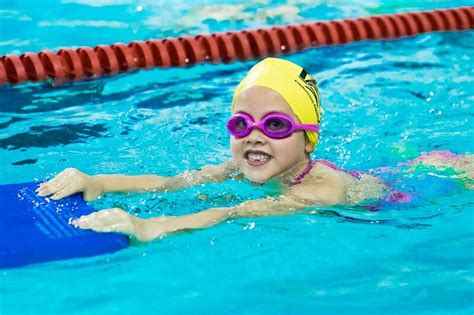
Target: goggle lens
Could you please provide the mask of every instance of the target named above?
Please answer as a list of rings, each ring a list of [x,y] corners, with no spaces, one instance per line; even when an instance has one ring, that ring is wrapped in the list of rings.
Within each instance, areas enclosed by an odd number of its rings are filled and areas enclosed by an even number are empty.
[[[292,126],[291,122],[289,120],[282,118],[273,118],[273,117],[265,120],[264,127],[267,132],[270,132],[275,134],[286,133],[290,130],[291,130]]]
[[[229,127],[232,131],[233,132],[240,133],[245,131],[248,127],[248,125],[246,121],[243,117],[235,117],[235,118],[229,121]]]

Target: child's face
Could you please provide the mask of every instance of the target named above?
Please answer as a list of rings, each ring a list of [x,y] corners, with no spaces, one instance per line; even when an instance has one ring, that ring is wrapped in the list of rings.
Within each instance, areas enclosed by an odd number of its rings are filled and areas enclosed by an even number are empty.
[[[266,136],[258,129],[254,128],[249,135],[243,138],[239,138],[231,137],[231,150],[235,161],[240,169],[249,180],[256,182],[264,182],[276,176],[283,174],[297,164],[304,161],[308,161],[307,153],[312,151],[311,144],[306,144],[303,131],[294,132],[291,136],[283,139],[273,139]],[[240,113],[245,113],[251,116],[255,122],[259,121],[266,115],[270,113],[282,113],[291,117],[296,124],[300,122],[283,97],[276,92],[268,88],[256,86],[248,89],[239,94],[234,104],[233,114]]]

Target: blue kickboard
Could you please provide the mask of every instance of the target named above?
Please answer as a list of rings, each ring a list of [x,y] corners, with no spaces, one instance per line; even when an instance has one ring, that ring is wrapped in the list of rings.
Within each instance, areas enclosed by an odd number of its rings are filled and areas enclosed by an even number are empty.
[[[81,195],[76,195],[56,201],[46,198],[36,196],[35,189],[40,185],[36,183],[22,183],[16,184],[0,185],[0,268],[12,268],[42,262],[80,257],[85,257],[114,252],[127,247],[129,243],[128,237],[114,233],[98,233],[88,230],[82,230],[69,224],[70,220],[96,211],[85,202]]]

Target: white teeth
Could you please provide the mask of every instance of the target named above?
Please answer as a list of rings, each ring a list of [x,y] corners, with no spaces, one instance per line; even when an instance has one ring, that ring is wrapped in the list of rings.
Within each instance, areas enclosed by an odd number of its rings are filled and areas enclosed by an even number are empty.
[[[271,159],[272,158],[268,155],[257,153],[248,153],[248,159],[254,161],[266,161]]]

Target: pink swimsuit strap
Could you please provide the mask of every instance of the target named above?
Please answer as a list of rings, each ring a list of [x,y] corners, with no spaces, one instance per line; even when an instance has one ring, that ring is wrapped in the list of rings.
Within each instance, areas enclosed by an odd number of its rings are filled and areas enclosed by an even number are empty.
[[[316,163],[318,161],[311,160],[310,161],[306,167],[295,179],[291,184],[290,182],[290,186],[294,186],[300,184],[305,176],[310,173],[310,172]]]
[[[320,163],[331,168],[335,170],[344,171],[336,165],[326,160],[311,160],[306,167],[295,179],[290,185],[290,186],[294,186],[300,184],[305,176],[310,173],[310,172],[316,163]]]

